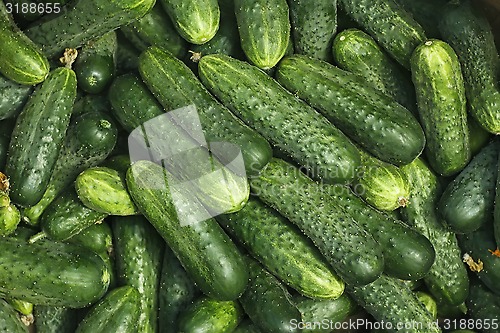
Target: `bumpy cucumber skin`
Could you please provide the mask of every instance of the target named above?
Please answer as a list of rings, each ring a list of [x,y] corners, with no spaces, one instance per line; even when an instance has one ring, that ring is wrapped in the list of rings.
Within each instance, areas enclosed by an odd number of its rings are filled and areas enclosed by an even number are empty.
[[[436,254],[434,263],[431,267],[429,272],[423,279],[432,295],[439,301],[452,305],[458,305],[463,303],[468,295],[469,281],[465,267],[462,262],[461,253],[455,234],[445,228],[444,224],[435,207],[441,193],[441,188],[436,176],[420,158],[401,169],[406,175],[411,187],[411,203],[400,210],[404,221],[427,237],[434,247]]]
[[[466,303],[467,305],[468,313],[470,317],[478,321],[488,322],[500,321],[500,297],[490,292],[480,281],[474,280],[471,284],[471,291]],[[489,329],[483,326],[481,332],[488,333],[495,333],[499,330],[491,325]],[[464,330],[463,333],[467,333],[472,332]],[[454,333],[459,333],[463,331],[454,331]]]
[[[112,239],[112,233],[111,228],[108,223],[103,222],[89,227],[81,232],[70,238],[66,241],[70,243],[77,244],[87,248],[103,256],[110,254],[112,251],[113,246]]]
[[[21,215],[18,208],[15,205],[11,204],[5,207],[0,207],[0,236],[5,236],[10,234],[14,232],[18,225],[21,220]]]
[[[235,12],[242,48],[250,62],[262,69],[269,69],[275,66],[284,55],[286,51],[290,37],[290,33],[291,28],[289,16],[289,9],[286,0],[235,0]]]
[[[76,75],[71,69],[59,68],[51,72],[39,89],[34,93],[17,119],[10,144],[6,168],[6,174],[10,177],[11,189],[10,194],[12,201],[22,206],[34,205],[41,199],[48,184],[68,127],[73,104],[76,96]]]
[[[28,329],[19,318],[18,314],[11,305],[10,305],[4,300],[0,298],[0,330],[7,333],[28,333]]]
[[[191,276],[197,285],[204,293],[213,298],[223,300],[233,300],[239,297],[244,290],[248,281],[248,272],[241,255],[236,247],[215,220],[211,219],[185,226],[181,226],[167,186],[167,177],[163,168],[151,162],[145,161],[139,161],[132,165],[127,174],[127,186],[134,201],[141,212],[157,230],[177,256],[185,269]]]
[[[416,92],[420,119],[427,139],[426,154],[431,167],[440,175],[449,176],[458,172],[466,166],[471,157],[467,119],[467,110],[463,79],[460,64],[456,54],[450,46],[443,41],[432,39],[420,45],[415,50],[411,59],[412,76]]]
[[[409,70],[410,66],[410,60],[412,53],[417,46],[426,40],[424,29],[413,19],[411,15],[392,0],[339,0],[339,2],[345,12],[350,16],[369,34],[398,62]]]
[[[282,60],[277,70],[277,79],[279,83],[325,115],[329,119],[340,129],[367,151],[381,160],[397,165],[403,165],[409,163],[419,156],[424,149],[425,141],[423,130],[415,117],[409,111],[389,97],[370,87],[366,86],[365,81],[352,73],[348,73],[325,62],[300,55],[293,55]]]
[[[495,134],[500,134],[500,114],[498,110],[500,106],[500,94],[499,85],[497,80],[499,60],[491,28],[485,16],[480,11],[474,10],[468,0],[459,5],[450,5],[443,10],[443,16],[440,22],[439,27],[444,40],[450,44],[457,54],[461,64],[465,83],[465,90],[470,112],[479,123],[488,131]]]
[[[8,253],[0,263],[2,274],[0,288],[0,293],[6,297],[20,299],[36,304],[79,308],[87,306],[96,301],[107,291],[110,274],[104,261],[95,253],[79,246],[42,240],[33,244],[27,244],[25,239],[7,237],[0,240],[0,247],[4,253]]]
[[[337,34],[333,42],[333,56],[336,64],[341,68],[347,71],[360,75],[370,84],[375,88],[388,95],[414,113],[416,113],[416,104],[414,88],[411,81],[410,75],[398,64],[392,59],[386,53],[375,41],[372,37],[361,30],[354,28],[349,28]]]
[[[306,296],[314,298],[337,298],[344,292],[344,283],[336,275],[311,241],[297,228],[271,208],[267,206],[257,199],[251,198],[243,209],[236,213],[222,215],[215,217],[228,232],[232,236],[245,246],[248,250],[264,267],[291,287]]]
[[[140,313],[137,323],[137,332],[152,333],[158,331],[158,293],[164,244],[163,240],[143,216],[130,216],[128,217],[114,217],[112,223],[114,242],[115,262],[119,285],[128,285],[134,287],[139,291]]]
[[[76,320],[76,315],[75,311],[69,308],[49,306],[37,305],[34,307],[35,327],[37,333],[66,333],[75,331],[78,323]]]
[[[381,246],[375,241],[371,235],[355,222],[352,218],[324,199],[329,194],[319,185],[303,174],[295,167],[281,160],[273,158],[258,176],[250,180],[252,190],[264,202],[275,209],[299,227],[313,242],[333,268],[346,284],[363,285],[370,283],[379,277],[383,269],[384,263]]]
[[[35,22],[27,29],[24,31],[27,36],[42,48],[45,55],[50,58],[56,57],[63,52],[65,48],[78,48],[88,42],[135,20],[146,14],[153,7],[155,0],[143,0],[109,1],[103,2],[96,0],[90,0],[88,1],[76,1],[63,8],[60,14]]]
[[[0,96],[0,120],[15,118],[21,111],[32,91],[32,87],[25,85],[21,85],[14,82],[1,75],[0,76],[0,90],[2,93]]]
[[[219,27],[220,19],[220,9],[217,0],[159,0],[164,9],[170,17],[180,35],[189,42],[195,44],[202,44],[207,42],[214,37]]]
[[[206,89],[188,67],[179,60],[158,48],[152,47],[141,55],[139,68],[143,79],[146,84],[167,111],[193,104],[196,106],[201,125],[207,142],[217,142],[226,141],[240,146],[244,160],[247,174],[253,175],[259,172],[267,163],[272,155],[271,148],[268,142],[254,130],[247,126],[214,98]]]
[[[124,286],[115,289],[110,292],[98,303],[93,307],[78,326],[75,333],[101,333],[114,332],[133,333],[138,332],[137,323],[140,314],[139,293],[136,289],[130,286]]]
[[[199,64],[199,72],[202,82],[228,107],[238,116],[249,125],[257,130],[272,143],[310,171],[314,177],[327,182],[345,182],[353,179],[356,171],[360,164],[359,152],[352,142],[339,130],[313,109],[284,89],[278,83],[254,66],[223,55],[209,55],[202,58]]]
[[[450,229],[457,233],[469,233],[476,230],[482,225],[488,223],[493,215],[493,205],[494,201],[497,172],[497,167],[499,146],[497,141],[494,141],[480,151],[450,184],[448,184],[439,201],[437,207],[438,212],[442,215]]]

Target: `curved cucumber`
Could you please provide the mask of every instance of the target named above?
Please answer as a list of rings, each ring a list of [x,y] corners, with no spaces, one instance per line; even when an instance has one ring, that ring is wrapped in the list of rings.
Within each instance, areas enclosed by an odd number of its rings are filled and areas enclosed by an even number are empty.
[[[8,79],[2,75],[0,75],[0,89],[2,93],[0,96],[0,120],[15,118],[19,114],[26,103],[33,90],[31,86],[23,85],[18,84]]]
[[[34,308],[34,313],[35,321],[34,323],[37,333],[61,333],[74,332],[78,323],[76,319],[76,315],[75,310],[69,308],[49,306],[37,305]]]
[[[28,333],[28,329],[26,325],[21,321],[17,313],[12,306],[2,299],[0,299],[0,326],[3,332],[10,333]]]

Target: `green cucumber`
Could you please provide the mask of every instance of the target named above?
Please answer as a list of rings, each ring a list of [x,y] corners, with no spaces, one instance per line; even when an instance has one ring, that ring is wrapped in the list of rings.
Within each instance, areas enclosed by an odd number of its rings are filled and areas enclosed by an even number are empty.
[[[401,7],[393,0],[339,0],[339,2],[345,12],[355,21],[361,26],[363,30],[372,36],[395,60],[408,69],[410,68],[410,59],[414,49],[426,39],[424,30],[412,17],[412,16]]]
[[[220,9],[217,0],[190,0],[186,1],[180,0],[159,0],[164,9],[170,17],[179,34],[187,41],[194,44],[202,44],[211,40],[215,35],[219,27],[220,19]]]
[[[139,52],[129,40],[125,36],[122,30],[120,28],[117,32],[117,42],[118,42],[116,58],[117,70],[117,75],[121,75],[127,73],[137,70],[138,66],[138,62]]]
[[[468,123],[469,139],[469,144],[472,156],[474,156],[491,140],[492,134],[484,129],[473,117],[469,114],[467,122]]]
[[[169,188],[165,169],[151,162],[145,161],[139,161],[132,165],[127,174],[127,186],[134,201],[141,212],[157,230],[177,256],[185,269],[203,292],[209,296],[222,300],[233,300],[240,296],[246,287],[248,276],[248,272],[240,253],[234,244],[217,223],[212,219],[188,225],[181,226],[176,210],[190,209],[192,207],[175,207],[173,203]]]
[[[33,304],[28,302],[16,299],[6,299],[6,302],[10,304],[13,308],[23,316],[25,316],[28,320],[33,319],[29,317],[31,316],[32,318],[33,308]]]
[[[33,90],[31,86],[23,85],[18,84],[8,79],[2,75],[0,75],[0,90],[2,93],[0,96],[0,120],[15,118],[21,111],[27,101]]]
[[[208,55],[201,59],[199,65],[199,72],[202,82],[228,107],[238,116],[249,125],[257,130],[272,143],[312,173],[314,177],[327,182],[342,182],[352,180],[360,163],[359,152],[350,140],[316,111],[284,89],[278,83],[254,66],[223,55]]]
[[[37,44],[40,45],[45,55],[50,58],[56,57],[63,52],[65,48],[79,48],[88,42],[135,20],[146,14],[153,7],[155,0],[138,0],[110,1],[102,2],[98,0],[77,0],[64,7],[59,14],[42,19],[33,23],[29,28],[24,31],[27,36]]]
[[[500,297],[492,293],[482,284],[478,281],[473,281],[471,284],[471,291],[467,301],[467,306],[469,315],[477,324],[481,323],[481,331],[485,333],[494,333],[498,332],[500,317]],[[479,328],[480,326],[476,325],[475,327]]]
[[[40,201],[33,205],[23,210],[23,217],[26,222],[34,225],[38,223],[40,217],[53,200],[68,186],[73,182],[79,173],[88,168],[100,163],[110,154],[116,143],[117,137],[117,129],[112,120],[108,115],[96,112],[89,112],[80,116],[73,120],[68,129],[63,146],[57,158],[50,180]]]
[[[427,139],[426,154],[429,162],[434,171],[443,176],[450,176],[462,170],[467,164],[471,157],[467,119],[466,99],[462,74],[459,61],[454,51],[447,43],[435,39],[431,39],[420,45],[415,50],[411,59],[411,69],[417,97],[419,116]]]
[[[396,101],[414,113],[416,112],[416,104],[414,88],[409,75],[403,68],[392,59],[386,53],[377,43],[372,37],[363,31],[355,28],[350,28],[337,34],[333,42],[333,56],[336,64],[343,70],[357,74],[361,76],[376,89],[391,97]]]
[[[152,47],[142,54],[140,58],[140,68],[141,75],[146,84],[167,111],[195,104],[206,142],[228,142],[238,145],[241,149],[245,164],[247,174],[251,175],[256,174],[263,168],[272,156],[271,149],[268,142],[254,130],[248,127],[217,101],[203,86],[195,75],[179,60],[158,48]]]
[[[233,332],[234,333],[261,333],[260,329],[258,329],[256,325],[249,319],[248,318],[243,320]]]
[[[425,144],[425,139],[423,131],[417,120],[408,110],[390,98],[371,87],[365,85],[365,81],[358,76],[344,71],[325,62],[299,55],[294,55],[284,59],[278,67],[277,76],[278,82],[324,114],[329,119],[341,130],[359,144],[368,152],[381,160],[397,165],[408,164],[421,154]]]
[[[0,207],[0,235],[5,236],[10,234],[14,232],[18,225],[21,220],[21,215],[18,209],[15,205],[11,204],[5,207]]]
[[[108,114],[110,109],[110,104],[108,100],[105,95],[100,95],[88,94],[76,99],[74,106],[72,115],[72,119],[75,119],[85,113],[92,112],[99,112],[104,114]]]
[[[434,320],[437,319],[437,304],[433,297],[427,293],[422,291],[416,291],[415,293],[420,302],[422,303],[432,316]]]
[[[133,333],[138,332],[137,327],[137,323],[140,313],[139,292],[134,288],[130,286],[124,286],[115,289],[110,292],[98,303],[89,311],[77,328],[75,333],[107,333],[112,331],[126,333]]]
[[[411,191],[411,200],[410,204],[401,209],[403,220],[408,224],[420,232],[430,240],[436,252],[435,260],[428,274],[423,278],[431,294],[441,303],[453,305],[458,305],[464,302],[468,294],[469,286],[469,281],[466,270],[462,262],[461,253],[455,234],[445,228],[444,224],[436,209],[436,205],[441,193],[441,187],[437,177],[420,158],[410,164],[401,168],[410,183]]]
[[[291,301],[291,296],[283,285],[272,275],[264,269],[256,262],[248,258],[248,262],[250,274],[250,279],[248,287],[241,297],[240,300],[243,308],[250,318],[262,331],[270,333],[301,332],[296,327],[294,328],[292,323],[299,321],[301,315],[298,309]]]
[[[500,92],[498,80],[499,57],[496,48],[491,28],[486,18],[482,12],[474,8],[469,1],[462,1],[461,5],[450,3],[445,9],[439,24],[439,29],[444,40],[449,43],[457,54],[462,68],[465,84],[465,90],[469,107],[469,111],[476,120],[488,131],[495,134],[500,134],[500,116],[498,109],[500,102]]]
[[[443,14],[444,10],[447,0],[436,0],[432,1],[422,0],[396,0],[396,2],[412,15],[415,20],[424,28],[426,35],[430,38],[440,38],[440,33],[438,28],[438,24]]]
[[[8,304],[5,300],[0,299],[0,327],[3,332],[7,333],[28,333],[28,329],[26,325],[22,322],[17,313],[12,306]]]
[[[140,314],[137,322],[137,332],[150,333],[155,333],[158,329],[158,296],[164,241],[143,216],[130,216],[128,217],[115,217],[112,222],[114,245],[114,250],[116,261],[116,268],[119,284],[131,286],[135,288],[139,291]]]
[[[256,66],[262,69],[269,69],[275,66],[285,54],[289,42],[291,31],[291,26],[289,16],[289,9],[286,0],[235,0],[234,4],[237,24],[242,48],[249,61]]]
[[[477,229],[481,226],[489,222],[493,216],[493,211],[497,171],[498,153],[499,148],[498,142],[494,141],[480,151],[461,172],[453,180],[446,188],[443,193],[437,207],[438,211],[443,217],[451,230],[457,233],[469,233]]]
[[[372,236],[342,210],[327,202],[324,198],[328,195],[320,184],[314,182],[295,167],[281,160],[272,159],[258,176],[250,180],[252,191],[267,204],[274,208],[296,225],[310,238],[332,267],[346,284],[359,285],[364,285],[372,282],[378,278],[383,270],[384,262],[382,247],[377,243]]]
[[[42,85],[32,96],[17,119],[10,144],[6,168],[6,173],[9,177],[12,186],[10,194],[12,201],[22,206],[34,205],[41,199],[48,184],[68,127],[73,104],[76,96],[76,77],[74,72],[67,68],[59,68],[52,71]]]
[[[179,332],[188,333],[232,333],[236,328],[243,317],[243,312],[240,305],[235,301],[220,301],[211,299],[206,297],[202,297],[194,302],[182,315],[179,321]]]
[[[243,209],[235,213],[217,216],[216,218],[219,222],[228,232],[232,236],[245,246],[251,255],[261,262],[264,267],[285,283],[303,295],[314,298],[337,298],[344,292],[344,283],[336,275],[311,241],[297,228],[271,208],[265,205],[257,199],[250,199]]]
[[[116,155],[109,158],[103,163],[101,165],[105,167],[111,168],[120,172],[121,173],[126,173],[131,164],[130,156],[127,154],[119,154],[121,155]]]
[[[70,238],[65,241],[67,242],[80,245],[89,249],[103,256],[107,255],[112,253],[113,249],[112,234],[111,228],[108,223],[103,222],[89,227],[81,232]]]
[[[34,323],[37,333],[66,333],[75,331],[78,323],[76,320],[76,314],[75,310],[69,308],[49,306],[37,305],[34,308],[34,313],[35,321]]]

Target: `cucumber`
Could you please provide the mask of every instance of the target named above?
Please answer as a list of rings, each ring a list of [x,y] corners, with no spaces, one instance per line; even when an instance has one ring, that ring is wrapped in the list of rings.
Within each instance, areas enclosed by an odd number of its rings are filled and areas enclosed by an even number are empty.
[[[381,247],[371,235],[340,209],[329,203],[325,198],[328,194],[320,184],[314,182],[295,167],[283,161],[274,158],[263,170],[258,177],[252,178],[250,182],[252,190],[260,199],[283,215],[300,228],[313,242],[328,262],[346,284],[359,285],[364,285],[372,282],[378,278],[383,270],[384,260]],[[357,244],[365,244],[361,247]]]
[[[105,114],[96,112],[89,112],[80,116],[73,120],[68,129],[63,146],[57,158],[50,180],[40,201],[33,205],[23,210],[23,217],[26,222],[33,225],[37,224],[41,215],[56,197],[68,186],[73,182],[79,173],[88,168],[100,163],[110,154],[116,143],[117,137],[117,129],[109,116]]]
[[[27,36],[42,48],[45,55],[50,58],[56,57],[63,52],[65,48],[78,48],[91,41],[109,32],[114,30],[120,26],[125,25],[145,15],[153,6],[155,2],[154,0],[128,0],[116,2],[112,1],[103,2],[98,0],[78,0],[72,2],[63,8],[60,13],[40,20],[35,22],[24,31]]]
[[[421,26],[412,17],[412,16],[401,7],[393,0],[339,0],[339,3],[345,12],[369,34],[399,63],[408,69],[410,68],[410,58],[415,48],[420,44],[426,40],[425,32]]]
[[[396,0],[396,4],[397,3],[413,16],[414,19],[424,28],[426,35],[430,38],[440,38],[440,33],[438,28],[438,24],[443,14],[444,10],[444,7],[448,1],[444,0],[429,1],[423,0]]]
[[[433,298],[432,296],[425,292],[421,291],[416,291],[415,293],[420,302],[421,302],[432,316],[435,321],[437,318],[437,306],[436,302]]]
[[[272,275],[264,269],[256,262],[248,258],[248,263],[250,274],[250,279],[248,287],[241,297],[240,300],[243,308],[250,318],[262,331],[270,333],[293,332],[301,332],[291,323],[299,321],[301,315],[297,308],[291,301],[291,296],[282,284]]]
[[[235,301],[220,301],[211,299],[206,297],[202,297],[194,302],[181,316],[179,324],[179,332],[188,333],[230,333],[234,331],[243,317],[243,312],[240,305]]]
[[[397,165],[408,164],[421,154],[425,144],[424,133],[417,120],[409,111],[389,97],[366,85],[364,80],[354,74],[348,73],[325,62],[299,55],[294,55],[284,59],[278,67],[277,76],[278,82],[324,114],[329,119],[340,129],[367,151],[381,160]]]
[[[331,1],[317,0],[313,1],[301,0],[288,0],[295,52],[302,54],[326,61],[332,59],[331,50],[332,43],[337,30],[337,0]]]
[[[443,176],[450,176],[462,170],[467,164],[471,157],[467,119],[466,99],[462,74],[459,61],[454,51],[447,43],[435,39],[431,39],[420,45],[415,50],[411,59],[411,69],[417,97],[419,116],[427,139],[426,154],[429,162],[434,171]]]
[[[335,62],[341,69],[360,75],[371,85],[378,90],[389,96],[415,114],[416,112],[416,106],[415,93],[410,76],[403,68],[392,59],[386,53],[371,36],[356,28],[350,28],[338,33],[334,39],[332,49]]]
[[[23,85],[18,84],[8,79],[2,75],[0,75],[0,89],[2,93],[0,96],[0,120],[15,118],[21,111],[27,101],[33,90],[31,86]]]
[[[108,114],[110,109],[110,103],[105,95],[97,95],[89,94],[81,97],[76,100],[73,110],[72,115],[72,119],[75,119],[85,113],[92,112],[99,112],[104,114]]]
[[[4,254],[3,259],[0,263],[0,294],[6,297],[20,299],[39,305],[63,306],[74,308],[81,308],[87,306],[96,301],[105,293],[108,287],[110,274],[104,261],[95,253],[76,245],[52,242],[48,240],[30,244],[24,239],[9,237],[0,238],[0,248]]]
[[[37,305],[34,308],[34,313],[35,321],[34,323],[37,333],[60,333],[75,332],[78,323],[76,320],[76,314],[75,310],[69,308],[49,306]]]
[[[10,144],[6,168],[6,173],[9,177],[12,186],[10,194],[12,201],[22,206],[30,206],[35,204],[41,199],[48,184],[68,127],[73,104],[76,96],[76,77],[74,72],[67,68],[59,68],[52,71],[42,85],[32,96],[17,119]]]
[[[350,140],[316,111],[281,87],[278,83],[254,66],[223,55],[208,55],[201,59],[198,67],[201,80],[209,90],[246,123],[257,130],[273,144],[313,174],[313,177],[326,182],[345,182],[353,179],[360,162],[359,152]]]
[[[242,48],[249,61],[256,66],[264,70],[269,69],[275,66],[285,54],[290,39],[291,27],[289,16],[289,9],[286,0],[235,0],[234,3],[236,18]]]
[[[116,30],[117,34],[117,43],[118,41],[116,58],[117,70],[117,75],[120,75],[134,71],[136,71],[138,67],[138,62],[139,52],[133,45],[125,36],[122,29]]]
[[[218,221],[232,237],[244,245],[251,255],[255,257],[269,271],[285,283],[303,295],[314,298],[338,298],[344,292],[344,283],[336,275],[311,241],[297,228],[271,208],[263,204],[260,200],[251,198],[243,209],[235,213],[217,216]]]
[[[469,286],[469,281],[466,270],[462,262],[461,253],[455,234],[445,228],[443,222],[436,209],[436,205],[441,193],[441,187],[437,177],[420,158],[410,164],[401,168],[410,183],[411,191],[411,203],[400,210],[404,221],[428,238],[434,247],[436,254],[434,263],[431,267],[429,273],[423,278],[428,289],[438,302],[451,305],[458,305],[464,302],[468,294]]]
[[[194,44],[202,44],[208,42],[214,37],[219,27],[220,19],[220,9],[217,0],[190,0],[186,1],[178,0],[160,0],[160,3],[171,19],[179,34],[187,41]]]
[[[494,141],[480,151],[461,172],[453,180],[445,189],[438,203],[437,209],[444,219],[449,228],[456,233],[469,233],[478,229],[480,226],[490,222],[493,215],[493,211],[497,170],[498,154],[498,142]]]
[[[137,328],[136,332],[153,333],[158,331],[158,296],[164,241],[147,221],[144,217],[137,216],[130,216],[128,217],[114,217],[112,223],[114,243],[114,250],[116,261],[116,267],[119,284],[131,286],[135,288],[139,291],[140,314],[137,322]]]
[[[23,323],[20,319],[17,313],[12,306],[8,304],[5,300],[0,299],[0,327],[3,332],[14,333],[28,333],[28,328]]]
[[[468,125],[469,137],[469,144],[472,156],[474,156],[491,140],[492,134],[487,131],[469,114],[467,121]]]
[[[492,293],[483,285],[478,281],[471,282],[471,291],[467,301],[467,307],[469,310],[469,314],[472,319],[476,321],[477,324],[481,323],[481,332],[488,333],[494,333],[498,331],[498,322],[500,322],[500,297]],[[479,325],[477,325],[478,329]]]
[[[5,207],[0,207],[0,235],[5,236],[10,234],[14,232],[21,220],[21,215],[18,209],[15,205],[11,204]]]
[[[261,332],[257,327],[255,324],[253,324],[251,320],[247,318],[243,320],[233,332],[234,333],[261,333]]]
[[[495,134],[500,134],[500,115],[497,110],[500,103],[500,92],[497,78],[499,59],[491,28],[486,18],[480,11],[473,8],[469,1],[462,1],[461,4],[450,4],[443,12],[439,25],[439,29],[445,41],[449,43],[457,54],[462,68],[465,85],[465,90],[469,107],[469,111],[476,120],[488,131]]]
[[[105,256],[112,253],[113,249],[112,234],[111,228],[108,223],[103,222],[89,227],[81,232],[70,238],[65,241],[67,242],[80,245],[89,249],[93,251],[102,256]]]
[[[207,142],[229,142],[240,146],[244,160],[247,174],[252,175],[256,174],[264,167],[271,157],[272,153],[269,144],[262,136],[239,120],[227,109],[223,106],[207,91],[196,77],[182,62],[158,48],[152,47],[142,54],[140,58],[140,68],[141,75],[146,84],[167,111],[194,104],[202,127],[203,133]]]
[[[75,333],[106,333],[112,331],[127,333],[133,333],[137,332],[137,320],[139,319],[140,311],[139,292],[134,288],[130,286],[125,286],[115,289],[109,293],[89,311],[77,328]]]
[[[201,290],[208,296],[221,300],[233,300],[239,297],[246,287],[248,276],[248,271],[238,250],[221,228],[213,219],[181,227],[176,211],[191,207],[175,207],[173,203],[165,174],[166,170],[152,162],[140,161],[132,165],[127,174],[127,186],[134,201],[141,212],[157,230],[177,256],[185,269]]]
[[[6,299],[5,301],[13,307],[19,314],[23,316],[28,320],[32,320],[33,306],[33,304],[28,302],[16,299]]]
[[[0,73],[11,80],[17,83],[27,85],[34,85],[43,82],[46,78],[49,72],[49,65],[48,60],[38,47],[18,28],[14,22],[12,17],[8,12],[6,5],[2,2],[0,5],[0,43],[2,46],[2,50],[0,53]]]

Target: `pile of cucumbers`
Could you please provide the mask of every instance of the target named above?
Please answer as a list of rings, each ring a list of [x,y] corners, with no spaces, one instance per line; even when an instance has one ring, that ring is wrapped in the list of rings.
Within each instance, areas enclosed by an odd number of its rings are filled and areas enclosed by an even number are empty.
[[[492,30],[484,14],[472,0],[78,0],[51,2],[41,0],[0,0],[0,332],[76,333],[166,333],[395,332],[402,333],[473,332],[500,333],[500,139],[500,61]],[[244,167],[234,167],[238,158]]]

